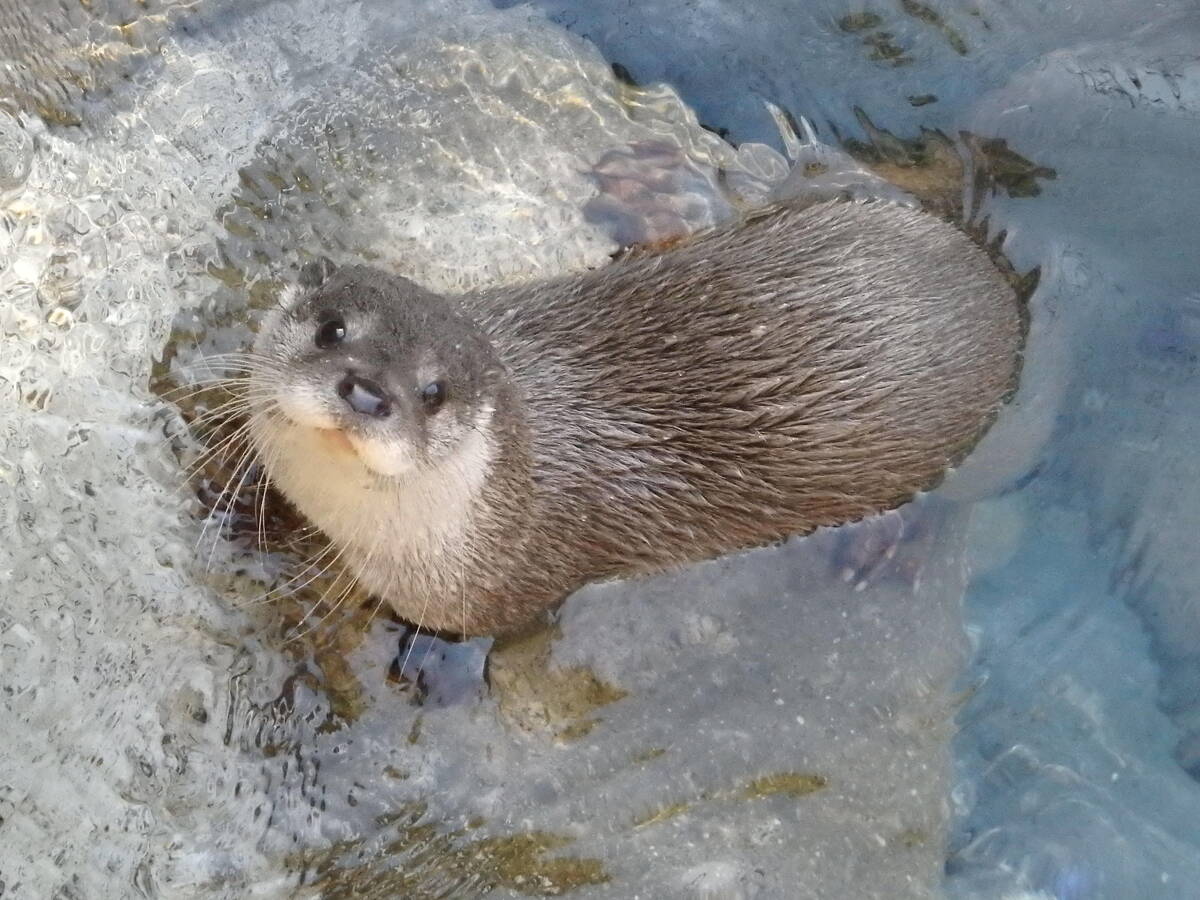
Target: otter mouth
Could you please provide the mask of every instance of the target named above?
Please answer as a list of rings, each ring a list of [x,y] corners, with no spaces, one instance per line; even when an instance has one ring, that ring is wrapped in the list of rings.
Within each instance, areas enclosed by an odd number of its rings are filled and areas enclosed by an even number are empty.
[[[339,428],[330,428],[316,427],[314,429],[323,445],[327,447],[330,451],[339,454],[345,454],[359,456],[357,448],[346,432]]]
[[[412,468],[413,463],[411,454],[373,436],[358,434],[353,428],[320,426],[306,426],[317,442],[318,447],[334,459],[353,460],[379,476],[393,478],[404,474]]]
[[[322,412],[314,415],[308,410],[295,410],[282,403],[277,411],[277,426],[291,432],[292,438],[283,440],[285,451],[307,456],[325,457],[330,463],[354,463],[382,477],[397,477],[409,471],[415,463],[414,454],[405,444],[385,435],[372,433],[372,429],[357,427],[355,423],[339,422],[337,416]]]

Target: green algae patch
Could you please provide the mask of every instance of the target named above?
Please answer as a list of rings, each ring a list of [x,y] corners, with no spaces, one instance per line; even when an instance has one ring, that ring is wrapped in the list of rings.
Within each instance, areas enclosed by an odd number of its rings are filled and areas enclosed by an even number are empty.
[[[743,792],[744,796],[757,799],[780,795],[797,798],[809,795],[825,788],[829,782],[823,776],[809,773],[785,772],[758,777],[747,784]]]
[[[872,61],[892,66],[903,66],[912,62],[912,58],[906,55],[906,48],[900,45],[891,31],[877,30],[883,23],[883,18],[877,13],[864,11],[843,16],[837,22],[839,29],[847,34],[860,35],[861,44],[867,51],[867,57]]]
[[[510,837],[485,839],[461,851],[464,864],[477,863],[494,874],[493,886],[504,887],[531,896],[557,896],[581,887],[606,883],[611,880],[598,859],[567,857],[545,857],[546,853],[566,845],[572,839],[543,832],[531,832]]]
[[[1041,193],[1040,180],[1054,180],[1058,176],[1055,169],[1037,164],[1008,147],[1006,139],[997,138],[984,138],[968,133],[963,134],[973,152],[984,162],[986,174],[994,185],[1003,190],[1011,197],[1034,197]]]
[[[930,841],[931,837],[930,833],[924,829],[920,828],[905,828],[890,839],[889,843],[907,849],[916,849],[925,845]]]
[[[498,643],[489,655],[487,673],[488,682],[505,720],[525,731],[547,733],[564,742],[576,741],[590,733],[601,720],[594,712],[627,696],[626,691],[601,679],[588,668],[578,666],[554,667],[550,665],[552,645],[557,633],[556,629],[545,629],[530,635]]]
[[[882,20],[878,14],[871,12],[860,12],[846,15],[839,19],[838,24],[840,29],[849,33],[854,33],[874,28],[881,24]]]
[[[658,807],[642,816],[637,817],[633,822],[633,828],[638,829],[649,827],[669,820],[685,812],[693,805],[688,802],[678,802]]]
[[[927,210],[947,218],[956,219],[961,217],[965,165],[959,150],[951,138],[939,131],[923,129],[913,137],[903,138],[875,125],[865,111],[855,107],[854,112],[867,139],[846,138],[841,144],[851,156],[890,183],[916,196]]]
[[[416,745],[419,741],[421,737],[423,722],[423,717],[420,715],[415,716],[407,736],[407,742],[411,745]]]
[[[1006,139],[985,137],[966,131],[959,132],[960,144],[939,130],[922,128],[916,136],[900,137],[874,124],[863,109],[856,107],[853,111],[867,139],[846,138],[841,141],[843,148],[853,157],[890,183],[916,196],[927,210],[948,219],[965,222],[973,219],[985,195],[1003,192],[1014,198],[1034,197],[1041,193],[1041,182],[1057,178],[1056,170],[1027,158],[1008,146]],[[968,211],[963,208],[963,186],[969,170],[973,178],[974,207]],[[930,94],[909,99],[916,105],[916,101]]]
[[[340,724],[356,721],[366,710],[368,703],[366,694],[361,683],[349,665],[347,651],[341,645],[350,632],[334,632],[335,642],[332,646],[319,646],[315,649],[313,657],[322,674],[321,682],[330,705],[330,717],[320,730],[327,732],[338,730]]]
[[[893,66],[899,66],[906,65],[912,62],[912,58],[905,55],[905,49],[895,41],[893,33],[882,31],[869,35],[862,42],[871,49],[867,56],[872,61],[888,63]]]
[[[660,747],[652,747],[634,754],[631,758],[631,762],[635,764],[643,764],[658,758],[666,754],[666,748]]]
[[[848,34],[861,35],[862,44],[868,51],[868,59],[891,66],[907,65],[913,61],[891,31],[881,29],[884,25],[884,18],[875,12],[859,12],[843,16],[837,23],[840,30]],[[961,56],[967,55],[970,49],[963,35],[947,21],[943,15],[933,8],[916,0],[899,0],[900,11],[935,31],[955,53]]]
[[[480,896],[501,888],[532,897],[561,896],[583,887],[603,884],[612,880],[599,859],[554,854],[572,842],[571,837],[540,831],[465,840],[469,831],[483,823],[475,820],[465,828],[447,831],[424,819],[425,804],[412,804],[380,818],[377,823],[393,830],[393,838],[380,850],[372,852],[363,840],[340,841],[327,848],[299,851],[284,859],[290,871],[298,872],[302,890],[327,898],[431,900],[451,896]]]
[[[959,32],[947,23],[943,17],[937,11],[926,5],[915,0],[901,0],[901,7],[906,14],[934,28],[939,32],[954,51],[960,55],[966,55],[969,51],[968,45]]]
[[[818,774],[799,772],[781,772],[760,776],[742,785],[701,791],[693,798],[659,805],[632,820],[633,830],[639,830],[666,822],[698,806],[705,804],[738,804],[778,796],[784,796],[794,799],[805,797],[827,787],[828,779]]]
[[[586,736],[599,724],[600,719],[596,718],[588,718],[574,722],[555,733],[555,737],[564,742],[572,742]]]

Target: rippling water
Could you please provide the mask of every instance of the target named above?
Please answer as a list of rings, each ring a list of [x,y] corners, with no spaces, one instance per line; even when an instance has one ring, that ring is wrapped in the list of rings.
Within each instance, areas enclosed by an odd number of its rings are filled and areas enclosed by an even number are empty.
[[[1195,133],[1200,104],[1199,23],[1182,4],[1163,4],[1149,26],[1139,3],[756,3],[659,1],[623,9],[555,1],[499,10],[481,2],[28,3],[0,2],[0,203],[4,204],[0,280],[0,672],[0,896],[520,896],[568,893],[592,897],[1186,897],[1200,878],[1194,823],[1200,803],[1195,530],[1197,309]],[[270,605],[253,601],[292,573],[297,556],[280,540],[257,552],[241,513],[201,532],[214,491],[183,476],[198,451],[185,423],[216,400],[168,393],[205,375],[199,354],[243,345],[284,281],[314,254],[369,259],[444,291],[603,265],[621,244],[693,230],[765,201],[789,169],[779,123],[801,118],[858,158],[834,157],[834,174],[869,167],[936,208],[998,235],[1018,272],[1040,269],[1022,392],[978,453],[945,487],[896,515],[637,584],[593,586],[569,601],[556,631],[515,647],[431,642],[355,606],[295,640],[312,595]]]

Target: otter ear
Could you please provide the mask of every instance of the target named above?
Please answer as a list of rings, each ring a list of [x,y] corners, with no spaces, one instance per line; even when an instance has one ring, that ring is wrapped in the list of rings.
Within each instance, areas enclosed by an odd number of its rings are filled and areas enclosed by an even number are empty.
[[[315,260],[307,263],[301,268],[299,275],[299,282],[303,287],[310,288],[320,287],[336,270],[335,264],[324,255]]]

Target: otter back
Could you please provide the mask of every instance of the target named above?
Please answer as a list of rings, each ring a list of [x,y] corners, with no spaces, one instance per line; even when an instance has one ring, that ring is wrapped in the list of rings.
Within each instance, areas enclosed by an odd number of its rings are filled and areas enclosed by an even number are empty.
[[[660,255],[636,255],[586,275],[495,292],[479,297],[482,322],[525,397],[535,477],[539,553],[556,561],[569,559],[579,581],[648,572],[856,519],[900,504],[934,483],[975,444],[1015,384],[1023,322],[1014,291],[983,250],[957,229],[922,212],[886,204],[834,203],[761,215],[737,227],[720,229]]]

